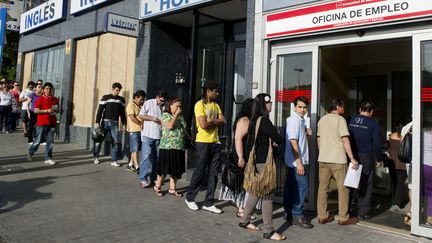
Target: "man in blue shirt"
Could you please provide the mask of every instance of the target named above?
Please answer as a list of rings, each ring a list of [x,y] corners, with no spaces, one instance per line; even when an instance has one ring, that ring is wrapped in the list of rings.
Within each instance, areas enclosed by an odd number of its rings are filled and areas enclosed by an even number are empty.
[[[283,202],[288,221],[292,216],[293,223],[301,227],[302,228],[309,229],[313,227],[304,216],[303,208],[303,204],[308,193],[308,179],[304,165],[309,164],[309,153],[307,139],[307,134],[311,135],[311,130],[306,128],[304,116],[306,115],[309,102],[307,98],[303,96],[301,96],[294,99],[295,111],[288,119],[286,128],[284,162],[288,165],[285,185]]]
[[[381,150],[380,128],[378,123],[373,119],[371,118],[375,107],[373,103],[369,101],[364,101],[361,105],[359,115],[354,115],[349,118],[348,129],[350,134],[351,146],[355,157],[363,167],[362,168],[362,173],[358,190],[358,205],[359,209],[358,214],[358,218],[363,219],[371,219],[371,208],[372,192],[374,171],[375,165],[374,161],[380,164],[382,163]]]

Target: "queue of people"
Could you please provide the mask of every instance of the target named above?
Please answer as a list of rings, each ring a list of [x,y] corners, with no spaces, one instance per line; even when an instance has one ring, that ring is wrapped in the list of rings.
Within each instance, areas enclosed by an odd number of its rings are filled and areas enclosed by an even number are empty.
[[[128,131],[130,159],[126,169],[138,173],[139,187],[152,189],[156,197],[165,196],[162,188],[165,177],[170,174],[168,194],[174,197],[184,197],[187,208],[196,211],[200,209],[195,200],[198,193],[205,185],[206,193],[202,209],[217,214],[224,212],[215,205],[215,192],[222,158],[219,129],[227,123],[221,109],[216,100],[219,94],[219,84],[207,80],[203,86],[203,97],[195,103],[193,121],[195,133],[191,135],[182,112],[182,101],[179,97],[168,98],[168,92],[160,89],[155,98],[146,100],[146,91],[138,90],[133,95],[133,100],[126,105],[126,101],[120,94],[123,85],[114,83],[110,94],[104,95],[99,103],[94,127],[101,130],[103,137],[107,138],[109,133],[111,144],[111,166],[120,167],[121,154],[118,141],[119,127],[123,127]],[[273,200],[276,184],[275,152],[281,153],[287,170],[283,199],[286,220],[304,229],[313,228],[310,219],[306,218],[303,205],[308,194],[308,177],[309,151],[308,138],[313,132],[306,123],[305,117],[308,111],[309,101],[304,95],[293,99],[293,110],[287,120],[284,133],[280,135],[268,116],[273,107],[270,94],[261,93],[254,98],[245,101],[233,124],[232,148],[228,158],[240,173],[241,179],[234,187],[222,184],[218,200],[229,200],[237,208],[236,215],[240,219],[239,226],[245,229],[263,232],[263,238],[277,241],[286,239],[285,235],[275,232],[273,222]],[[319,120],[317,129],[319,181],[317,204],[317,223],[324,224],[334,221],[336,216],[329,213],[327,202],[331,179],[335,178],[338,192],[338,225],[356,224],[359,219],[366,220],[371,218],[372,189],[374,168],[383,165],[379,126],[372,118],[375,107],[371,101],[362,102],[358,113],[344,119],[345,106],[343,100],[335,98],[330,102],[329,113]],[[56,115],[59,111],[59,100],[54,96],[52,83],[39,82],[29,82],[26,89],[16,97],[14,93],[9,91],[9,86],[1,85],[0,128],[5,117],[9,123],[14,104],[22,103],[21,119],[30,147],[26,158],[30,161],[42,142],[46,141],[44,163],[51,165],[57,164],[52,158],[53,140],[56,123]],[[410,164],[404,164],[397,159],[400,144],[405,134],[412,132],[410,123],[402,129],[402,124],[397,124],[389,138],[390,157],[396,165],[391,176],[394,180],[393,209],[401,210],[403,206],[403,192],[406,179],[410,180]],[[195,166],[189,186],[184,196],[175,186],[185,171],[186,142],[195,135],[193,158]],[[349,166],[356,170],[362,165],[359,189],[345,188],[344,182]],[[101,149],[102,140],[96,140],[93,149],[93,164],[100,164],[99,156]],[[261,209],[264,226],[258,227],[252,220],[256,219],[253,209]],[[358,198],[359,212],[355,216],[352,211],[353,198]],[[431,182],[426,180],[428,200],[432,201]],[[432,137],[431,125],[424,130],[424,138]],[[430,174],[432,165],[424,164],[425,174]],[[432,221],[432,210],[429,202],[428,211],[428,220]],[[8,123],[5,130],[10,131],[14,128]]]

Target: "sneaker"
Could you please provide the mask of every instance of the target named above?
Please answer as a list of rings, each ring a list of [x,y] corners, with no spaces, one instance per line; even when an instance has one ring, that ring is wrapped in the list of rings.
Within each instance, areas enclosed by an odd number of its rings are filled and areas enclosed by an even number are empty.
[[[136,170],[133,165],[128,165],[126,168],[126,170],[133,172],[136,172]]]
[[[218,208],[213,205],[208,207],[207,206],[203,206],[202,209],[208,211],[212,212],[216,214],[221,214],[222,212],[222,210]]]
[[[117,163],[117,161],[113,161],[115,162],[110,163],[110,165],[116,167],[120,167],[120,164]]]
[[[390,209],[389,209],[390,211],[399,213],[404,214],[404,211],[397,205],[392,205]]]
[[[30,145],[31,145],[34,143],[32,142],[27,143]]]
[[[28,152],[27,154],[27,158],[26,156],[27,160],[28,161],[30,161],[28,162],[32,161],[32,157]]]
[[[151,184],[147,181],[140,181],[140,187],[143,188],[148,188]]]
[[[40,145],[45,146],[46,146],[46,142],[42,142],[44,143],[40,143]]]
[[[47,160],[44,161],[45,164],[54,165],[57,163],[51,159]]]
[[[187,203],[188,208],[194,211],[197,211],[199,209],[197,205],[194,201],[190,202],[186,199],[185,198],[186,205]]]
[[[99,162],[98,158],[94,158],[94,164],[100,164],[100,160]]]

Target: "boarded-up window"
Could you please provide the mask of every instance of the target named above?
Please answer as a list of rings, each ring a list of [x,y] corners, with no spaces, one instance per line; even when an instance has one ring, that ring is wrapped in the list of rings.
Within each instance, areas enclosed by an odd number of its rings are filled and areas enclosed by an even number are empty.
[[[132,98],[134,83],[136,42],[135,38],[123,36],[108,33],[102,35],[77,41],[76,48],[76,54],[73,97],[73,117],[72,124],[78,126],[83,126],[90,127],[94,122],[99,101],[103,95],[111,93],[111,86],[114,82],[118,82],[122,84],[123,88],[120,94],[124,97],[128,103]]]

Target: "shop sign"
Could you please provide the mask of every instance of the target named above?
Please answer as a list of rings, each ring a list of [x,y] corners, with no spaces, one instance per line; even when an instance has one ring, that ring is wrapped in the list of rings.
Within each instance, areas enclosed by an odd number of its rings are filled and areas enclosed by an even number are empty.
[[[109,32],[136,37],[138,37],[139,33],[139,20],[134,18],[127,17],[115,14],[109,13],[106,14],[105,27],[105,32]]]
[[[26,32],[40,27],[53,22],[57,20],[65,18],[65,8],[63,8],[67,5],[63,2],[66,0],[50,0],[26,12],[21,15],[20,26],[20,32],[21,34]]]
[[[20,17],[23,11],[23,0],[8,0],[4,1],[0,0],[0,8],[7,8],[7,12],[6,29],[8,30],[15,31],[19,31],[20,23]]]
[[[140,19],[145,19],[151,17],[152,17],[174,11],[184,8],[189,7],[203,3],[213,1],[211,0],[141,0],[140,3]]]
[[[102,3],[108,2],[113,0],[71,0],[71,7],[70,12],[71,14],[75,14],[77,13],[93,7]]]
[[[415,18],[428,17],[432,16],[432,0],[343,0],[334,2],[321,4],[272,14],[266,16],[265,25],[265,34],[267,38],[291,35],[310,33],[320,31],[326,31],[352,27],[377,24],[414,19]]]

